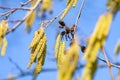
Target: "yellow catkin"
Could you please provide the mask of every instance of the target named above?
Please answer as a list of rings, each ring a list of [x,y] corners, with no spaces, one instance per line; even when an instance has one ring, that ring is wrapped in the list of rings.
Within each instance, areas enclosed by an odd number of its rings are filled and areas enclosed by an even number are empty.
[[[101,48],[104,44],[109,31],[111,22],[112,20],[112,15],[113,17],[112,13],[106,13],[108,14],[103,14],[99,19],[96,25],[96,27],[88,42],[88,43],[85,53],[84,58],[89,58],[89,55],[91,55],[90,52],[91,54],[91,50],[95,50],[93,48],[98,41],[100,46],[99,48]],[[98,50],[99,52],[99,49]]]
[[[2,39],[4,38],[0,37],[0,49],[2,45]]]
[[[112,13],[109,13],[105,15],[106,21],[107,22],[103,24],[106,24],[104,25],[104,29],[103,36],[105,36],[105,38],[108,34],[110,27],[112,21],[113,15]]]
[[[37,45],[33,47],[31,51],[30,58],[30,62],[28,64],[27,68],[29,69],[31,67],[32,61],[31,61],[32,59],[34,63],[33,57],[34,59],[35,57],[34,53],[37,46]]]
[[[43,42],[43,39],[41,39],[38,44],[36,44],[33,48],[32,46],[32,50],[30,56],[30,61],[27,68],[29,69],[32,63],[36,60],[37,56],[37,55],[39,52]]]
[[[46,50],[47,46],[45,44],[45,47],[43,53],[42,65],[44,65],[46,54]]]
[[[42,65],[44,65],[44,62],[46,54],[46,42],[47,38],[46,40],[46,34],[44,32],[44,28],[40,28],[39,30],[35,32],[34,37],[30,46],[30,49],[32,49],[30,56],[30,61],[27,67],[29,69],[30,68],[32,63],[35,62],[36,63],[36,67],[34,71],[34,73],[36,76],[39,72],[40,74],[41,68],[42,70]]]
[[[99,20],[98,20],[95,28],[94,31],[90,37],[89,42],[88,41],[89,47],[90,45],[91,47],[96,40],[98,36],[98,38],[102,36],[97,34],[99,34],[99,30],[101,30],[101,28],[104,28],[100,25],[103,24],[104,20],[104,17],[100,17]],[[103,31],[100,31],[100,35],[101,33]],[[89,48],[90,49],[93,47]]]
[[[72,6],[73,2],[73,0],[71,0],[69,4],[67,6],[65,10],[62,15],[61,14],[60,20],[62,20],[68,12]]]
[[[72,0],[67,0],[66,6],[68,6]]]
[[[55,49],[55,57],[57,60],[59,50],[60,44],[59,46],[61,39],[61,37],[59,33],[56,40],[54,51]]]
[[[46,52],[46,45],[42,54],[41,57],[40,56],[36,65],[35,72],[33,73],[37,74],[41,72],[42,65],[44,65],[44,63]]]
[[[3,37],[3,28],[1,22],[0,24],[0,46],[1,48]]]
[[[75,43],[74,41],[70,48],[68,52],[66,53],[68,56],[68,61],[71,61],[72,58],[73,60],[73,62],[69,70],[69,71],[73,72],[75,69],[78,61],[79,55],[79,46],[76,40],[75,39]],[[71,63],[72,62],[70,62],[70,63]]]
[[[6,20],[2,20],[0,24],[0,36],[3,37],[5,37],[3,36],[7,33],[8,29],[8,22],[7,24]]]
[[[26,22],[25,27],[26,25],[26,31],[29,32],[34,22],[34,20],[36,15],[36,11],[30,11],[25,15],[29,17],[26,18],[25,24]],[[32,8],[35,4],[37,0],[33,0],[29,3],[31,3],[31,6]]]
[[[96,60],[97,56],[97,54],[99,50],[101,47],[101,43],[99,42],[95,42],[93,46],[89,46],[89,44],[86,50],[85,55],[88,54],[87,56],[83,56],[86,57],[87,60],[93,62]]]
[[[1,52],[1,56],[4,56],[5,54],[6,49],[7,45],[7,41],[5,37],[6,34],[8,30],[8,24],[6,20],[2,20],[0,23],[0,44]]]
[[[34,36],[31,43],[29,47],[29,49],[33,48],[37,42],[35,41],[38,37],[39,33],[38,35],[38,31],[35,31]]]
[[[44,65],[44,63],[46,52],[46,37],[44,37],[43,43],[44,43],[41,48],[37,56],[38,60],[37,65],[36,63],[36,67],[34,73],[35,74],[36,74],[40,73],[42,65]]]
[[[56,80],[63,80],[64,76],[64,73],[63,73],[59,71],[58,79]]]
[[[7,45],[7,41],[5,37],[3,40],[3,43],[1,51],[1,56],[4,56],[6,51]]]
[[[50,12],[52,9],[52,0],[43,0],[42,5],[40,9],[40,11],[38,15],[41,16],[44,11],[46,11]]]
[[[60,65],[58,69],[59,71],[58,80],[72,80],[72,78],[73,74],[76,69],[77,63],[78,63],[79,55],[79,47],[77,42],[76,39],[67,51],[65,51],[65,52],[62,56],[62,58],[60,55],[61,61],[62,62],[58,65]]]
[[[39,42],[39,40],[43,37],[44,33],[44,28],[41,27],[38,31],[35,32],[34,37],[29,47],[29,49],[33,47],[33,46]]]
[[[97,32],[93,34],[96,34],[96,36],[95,36],[98,40],[102,38],[103,37],[102,33],[103,35],[105,25],[104,27],[105,24],[102,23],[106,22],[106,18],[104,16],[103,14],[102,17],[101,15],[98,21],[96,27],[99,29],[95,31]],[[98,33],[98,31],[99,31],[99,32]]]
[[[75,7],[78,1],[79,0],[74,0],[73,3],[73,7]]]
[[[31,29],[32,25],[33,25],[36,14],[36,11],[32,11],[31,13],[31,11],[26,14],[29,15],[26,19],[26,28],[27,32]],[[30,13],[32,14],[29,14]]]
[[[59,69],[62,63],[62,59],[64,55],[65,46],[65,42],[61,41],[60,44],[60,46],[58,56],[58,67]]]
[[[39,43],[36,47],[36,48],[33,53],[30,54],[30,63],[33,63],[35,60],[37,56],[38,51],[39,53],[40,48],[42,45],[43,39],[41,39]]]
[[[5,35],[8,30],[8,22],[7,24],[6,20],[2,20],[1,24],[3,28],[3,35]]]
[[[87,63],[84,70],[81,80],[93,80],[93,77],[95,72],[97,68],[97,60],[93,63],[87,62]]]
[[[42,56],[37,63],[35,69],[34,74],[38,74],[41,70],[42,65],[41,61],[42,63]]]
[[[112,20],[113,14],[111,13],[108,13],[104,14],[101,16],[100,17],[96,25],[95,31],[94,29],[92,36],[91,34],[91,36],[89,40],[86,48],[84,57],[87,61],[86,62],[88,63],[86,63],[84,71],[82,76],[82,80],[92,80],[93,78],[94,73],[97,67],[97,61],[96,63],[97,58],[97,54],[102,46],[105,44],[106,37],[108,36],[109,28],[110,30],[110,25]]]
[[[71,8],[72,7],[76,7],[76,5],[78,1],[79,0],[68,0],[66,4],[67,7],[66,8],[60,18],[61,21],[66,15]]]
[[[40,58],[46,47],[46,35],[44,35],[42,44],[40,48],[40,50],[37,56],[37,58]]]
[[[97,58],[97,54],[99,50],[101,47],[101,43],[100,42],[96,42],[91,52],[90,53],[89,57],[88,55],[89,58],[87,59],[91,62],[94,62]]]
[[[115,48],[115,52],[113,52],[117,55],[119,53],[120,49],[120,41],[119,41],[116,46]]]

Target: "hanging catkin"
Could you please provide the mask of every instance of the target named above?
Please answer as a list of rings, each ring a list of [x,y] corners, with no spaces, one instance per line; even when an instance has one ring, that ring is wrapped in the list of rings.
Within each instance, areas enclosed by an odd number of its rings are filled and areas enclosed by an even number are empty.
[[[85,60],[86,58],[86,62],[87,62],[85,66],[85,68],[82,76],[82,80],[93,80],[94,73],[97,67],[97,54],[101,48],[102,47],[104,46],[106,39],[107,35],[108,37],[109,28],[110,30],[110,25],[112,21],[113,14],[111,13],[108,13],[101,15],[96,25],[95,29],[89,39],[88,42],[85,52],[84,57]],[[89,77],[86,77],[87,76]]]
[[[41,16],[43,12],[47,11],[50,12],[52,11],[52,3],[53,5],[52,0],[43,0],[43,2],[42,2],[40,10],[38,15]]]
[[[94,31],[88,41],[87,47],[85,53],[84,58],[89,59],[90,57],[88,56],[93,55],[90,53],[94,53],[97,54],[97,53],[99,50],[104,44],[110,28],[110,26],[112,19],[113,14],[111,13],[106,13],[108,14],[103,14],[99,19],[96,25],[96,27]],[[95,49],[98,48],[94,46],[99,46],[99,49],[97,49],[98,51],[94,50],[95,47]],[[95,57],[97,56],[93,56],[91,57]]]
[[[44,63],[46,52],[46,42],[47,38],[46,40],[46,34],[44,33],[44,29],[42,26],[37,32],[36,30],[32,41],[29,47],[29,49],[32,49],[30,56],[30,61],[27,68],[30,68],[31,65],[34,61],[36,63],[36,67],[34,71],[34,73],[35,75],[39,73],[40,73],[42,66]]]
[[[26,31],[29,32],[34,22],[35,17],[36,15],[36,11],[30,11],[25,15],[29,15],[28,16],[26,19]]]
[[[35,32],[33,39],[29,47],[30,50],[34,45],[38,43],[41,38],[43,37],[44,33],[44,28],[40,28],[39,30]]]
[[[5,37],[6,34],[8,30],[8,24],[6,20],[2,20],[0,23],[0,44],[1,56],[4,56],[6,51],[7,45],[7,41]]]
[[[60,46],[61,36],[59,33],[56,40],[54,51],[55,49],[55,54],[54,54],[56,59],[58,59],[58,55]]]
[[[36,15],[36,11],[35,10],[31,10],[29,11],[28,11],[26,15],[27,17],[25,21],[26,31],[29,32],[34,22]],[[32,0],[30,4],[31,4],[31,8],[34,6],[37,0]]]
[[[61,41],[60,44],[60,46],[58,54],[58,58],[57,61],[58,59],[57,63],[58,61],[57,65],[58,63],[58,67],[59,69],[62,63],[62,60],[64,56],[64,52],[66,44],[65,46],[65,42]]]
[[[73,42],[69,49],[63,52],[65,53],[61,55],[58,55],[58,59],[60,59],[60,61],[58,65],[59,65],[58,69],[59,71],[58,80],[72,80],[72,78],[73,74],[76,69],[77,63],[78,63],[79,55],[79,46],[77,42],[77,40],[73,40]]]
[[[63,13],[60,18],[61,21],[66,15],[71,8],[71,7],[75,7],[78,1],[79,0],[68,0],[66,4],[66,7]]]
[[[7,41],[5,37],[3,40],[3,43],[1,51],[1,56],[4,56],[6,51],[7,45]]]

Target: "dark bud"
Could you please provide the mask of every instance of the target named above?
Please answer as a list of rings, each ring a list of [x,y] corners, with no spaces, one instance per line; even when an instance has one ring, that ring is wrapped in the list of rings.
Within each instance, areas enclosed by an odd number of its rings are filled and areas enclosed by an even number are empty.
[[[71,42],[70,45],[71,47],[73,44],[73,42]]]
[[[84,54],[86,47],[84,46],[79,46],[81,47],[81,50]]]
[[[41,31],[37,31],[38,35],[40,32]]]
[[[59,28],[64,28],[64,26],[59,26]]]
[[[71,29],[71,32],[74,32],[75,30],[75,26],[76,28],[75,24],[74,24]]]
[[[0,38],[4,38],[4,35],[1,35]]]
[[[59,21],[59,23],[61,26],[65,26],[65,23],[63,21]]]
[[[41,0],[40,3],[43,3],[43,0]]]
[[[66,32],[64,31],[62,31],[61,34],[61,36],[64,36]]]
[[[65,29],[66,30],[66,34],[69,34],[71,30],[70,28],[66,26]]]

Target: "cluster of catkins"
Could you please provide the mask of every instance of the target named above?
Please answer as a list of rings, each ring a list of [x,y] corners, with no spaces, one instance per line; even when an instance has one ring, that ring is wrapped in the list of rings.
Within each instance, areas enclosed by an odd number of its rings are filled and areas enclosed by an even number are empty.
[[[77,63],[78,63],[79,55],[79,46],[76,39],[73,39],[71,44],[69,48],[70,49],[65,50],[66,44],[65,46],[66,42],[61,40],[61,36],[60,33],[57,37],[55,47],[55,57],[57,61],[58,71],[59,71],[58,80],[72,80],[72,78],[73,74],[76,69]]]
[[[88,40],[87,45],[84,51],[84,59],[86,59],[86,64],[82,75],[81,80],[92,80],[93,78],[94,72],[96,71],[97,67],[97,54],[99,51],[104,45],[109,32],[110,26],[113,18],[116,12],[119,11],[120,5],[120,0],[108,0],[107,7],[107,12],[100,16],[100,17],[96,25],[95,29],[91,35]],[[55,57],[57,61],[57,67],[59,72],[58,76],[58,80],[72,80],[72,77],[76,68],[79,57],[79,48],[80,48],[76,38],[72,38],[71,44],[69,47],[69,49],[66,49],[66,42],[62,40],[62,35],[60,34],[59,33],[56,40],[55,49]],[[30,68],[31,64],[34,62],[36,62],[36,67],[34,73],[37,74],[41,71],[41,68],[44,63],[44,60],[46,52],[46,36],[44,32],[44,28],[41,28],[37,31],[36,31],[32,42],[29,48],[31,49],[30,61],[28,65],[28,68]],[[60,21],[62,21],[62,20],[68,12],[69,11],[71,7],[75,7],[78,1],[79,0],[68,0],[66,5],[67,5],[65,9],[60,18]],[[43,0],[42,5],[40,11],[41,12],[45,11],[46,10],[51,10],[51,4],[52,4],[50,0]],[[28,17],[27,21],[26,25],[30,25],[30,27],[32,22],[33,22],[33,17],[34,19],[35,12],[33,12],[30,17],[32,17],[32,20]],[[31,24],[27,24],[27,23],[31,22],[29,23]],[[118,50],[117,51],[118,53]]]
[[[38,31],[35,32],[33,39],[29,47],[30,50],[31,48],[30,61],[27,68],[29,69],[32,63],[35,62],[36,63],[36,67],[34,73],[34,74],[38,74],[41,70],[43,64],[44,66],[44,62],[46,53],[46,34],[44,32],[44,28],[41,27]]]
[[[114,16],[120,9],[120,0],[108,0],[107,5],[107,9],[106,13],[105,13],[102,15],[100,17],[96,25],[95,29],[92,34],[88,40],[88,41],[85,52],[84,57],[85,60],[86,58],[86,63],[84,71],[82,76],[82,80],[92,80],[93,78],[94,73],[97,68],[97,54],[99,51],[104,45],[109,32],[110,26]],[[119,49],[119,43],[116,48],[116,51],[114,52],[118,53]]]

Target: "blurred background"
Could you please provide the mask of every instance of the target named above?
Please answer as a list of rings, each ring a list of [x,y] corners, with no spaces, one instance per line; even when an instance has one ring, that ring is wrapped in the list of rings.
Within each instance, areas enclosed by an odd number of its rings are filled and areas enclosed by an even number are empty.
[[[33,64],[31,68],[28,70],[27,71],[27,67],[30,57],[30,50],[28,50],[28,46],[29,46],[31,42],[35,31],[40,28],[40,23],[42,20],[51,19],[60,13],[66,6],[66,1],[68,0],[53,0],[53,6],[52,10],[53,12],[52,14],[46,13],[45,12],[46,17],[43,18],[36,15],[36,18],[32,27],[31,31],[28,34],[25,30],[25,23],[24,23],[18,27],[15,31],[10,33],[7,35],[6,36],[8,43],[8,44],[5,56],[4,57],[0,56],[0,80],[2,80],[12,76],[20,75],[22,71],[27,72],[28,75],[22,75],[14,80],[32,80],[32,75],[30,74],[29,73],[31,73],[35,66],[35,64]],[[106,10],[106,6],[107,0],[85,0],[85,4],[82,11],[81,17],[79,20],[77,31],[78,36],[79,34],[80,39],[79,43],[82,45],[86,45],[86,43],[84,39],[88,38],[94,29],[97,21],[100,15],[104,13]],[[47,38],[47,54],[44,66],[42,67],[43,69],[43,71],[38,75],[37,80],[57,80],[57,76],[58,72],[56,69],[57,67],[56,62],[54,58],[54,47],[56,36],[59,31],[59,27],[58,29],[59,24],[58,22],[59,18],[53,22],[46,30]],[[115,56],[114,52],[116,44],[120,38],[120,16],[120,12],[118,12],[115,17],[112,23],[109,35],[107,39],[107,41],[105,45],[105,48],[107,52],[107,55],[110,61],[114,63],[120,63],[120,55]],[[63,20],[66,24],[66,25],[71,26],[75,23],[76,18],[81,4],[81,0],[78,1],[76,8],[71,9]],[[105,68],[98,68],[95,74],[94,79],[95,80],[111,80],[111,79],[108,67],[103,67]],[[28,0],[0,0],[0,6],[4,6],[11,7],[11,8],[18,7],[20,6],[20,2],[25,2]],[[25,15],[27,11],[22,10],[18,10],[13,14],[11,14],[9,20],[21,20]],[[81,69],[77,69],[74,75],[73,80],[76,80],[76,77],[80,77],[83,71],[83,68],[79,68]],[[116,80],[118,80],[117,76],[118,76],[119,69],[112,67],[113,72],[115,79]],[[82,52],[80,52],[80,57],[78,66],[79,65],[84,65],[84,61],[82,59]],[[9,10],[5,9],[0,9],[0,14],[4,13]],[[16,23],[9,22],[9,28],[12,28]],[[104,57],[102,53],[100,51],[98,55],[98,56],[104,59]],[[106,64],[101,61],[99,61],[99,64],[101,64],[105,65]],[[21,71],[20,70],[16,67],[15,63],[20,67]],[[1,21],[4,17],[1,17],[0,20]],[[12,58],[12,62],[11,60]]]

